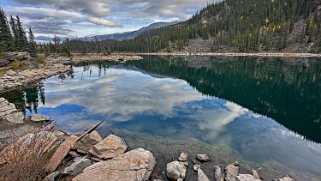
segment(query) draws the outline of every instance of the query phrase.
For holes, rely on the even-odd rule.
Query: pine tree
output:
[[[9,26],[7,18],[3,10],[1,8],[0,10],[0,39],[2,47],[2,51],[11,51],[13,50],[12,43],[13,39]]]
[[[28,41],[29,46],[28,49],[31,56],[34,57],[36,56],[36,44],[34,40],[34,36],[33,32],[31,28],[29,28],[29,33],[28,31],[29,37],[29,43]]]
[[[18,39],[18,43],[17,46],[18,50],[22,51],[26,51],[28,47],[28,42],[25,31],[20,20],[19,16],[17,14],[16,19],[17,23],[16,26]]]
[[[13,17],[12,15],[10,18],[10,24],[13,35],[13,45],[15,50],[19,49],[18,48],[19,39],[16,23],[16,21]]]

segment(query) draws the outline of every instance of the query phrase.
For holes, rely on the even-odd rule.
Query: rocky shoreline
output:
[[[84,54],[86,55],[78,54],[73,54],[73,57],[72,62],[77,63],[87,61],[95,61],[99,60],[106,61],[127,62],[125,61],[140,60],[144,58],[142,57],[137,55],[125,54],[114,54],[108,55],[100,54],[96,54],[92,53],[94,54]]]
[[[71,66],[62,64],[45,64],[38,68],[26,69],[21,71],[7,70],[5,74],[1,75],[0,76],[0,92],[3,92],[18,88],[18,87],[22,87],[28,84],[39,81],[40,80],[45,79],[58,74],[65,73],[71,70]]]

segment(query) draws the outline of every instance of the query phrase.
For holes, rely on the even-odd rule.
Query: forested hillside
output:
[[[208,46],[209,51],[216,52],[274,52],[278,51],[295,52],[302,52],[321,53],[321,0],[225,0],[223,2],[209,5],[193,16],[190,20],[171,26],[148,31],[134,39],[121,41],[84,42],[77,40],[73,40],[68,43],[74,51],[86,53],[87,52],[100,52],[105,50],[135,52],[184,51],[186,46],[191,45],[190,40],[196,39],[211,42],[200,46]]]

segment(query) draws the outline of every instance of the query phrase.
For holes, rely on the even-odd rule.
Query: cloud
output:
[[[39,35],[57,34],[64,35],[76,34],[80,32],[87,32],[85,31],[93,28],[86,27],[86,23],[90,23],[94,25],[103,26],[113,28],[124,28],[134,27],[139,28],[158,21],[168,21],[185,20],[201,8],[205,6],[208,0],[161,0],[163,1],[155,0],[98,0],[94,1],[82,0],[64,0],[60,1],[54,0],[15,0],[14,6],[10,3],[3,3],[8,4],[12,6],[4,6],[5,10],[10,14],[18,14],[29,21],[25,24],[31,27],[35,27],[35,32]],[[106,29],[105,31],[110,31],[112,30]],[[44,24],[39,25],[40,22]],[[4,0],[5,2],[10,0]]]
[[[97,25],[103,25],[109,27],[120,27],[120,25],[116,24],[115,23],[105,19],[93,17],[91,17],[90,19],[89,17],[89,22],[93,23]]]

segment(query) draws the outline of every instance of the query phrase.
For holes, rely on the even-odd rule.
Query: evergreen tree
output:
[[[13,45],[15,50],[19,49],[18,48],[19,39],[17,27],[16,23],[17,25],[16,21],[12,15],[10,18],[10,24],[13,35]]]
[[[16,19],[17,23],[16,24],[17,34],[18,38],[18,42],[17,46],[18,50],[22,51],[26,51],[28,48],[28,42],[25,31],[20,20],[19,16],[17,14]]]
[[[34,36],[33,32],[31,28],[29,28],[29,33],[28,31],[29,36],[29,40],[28,45],[29,43],[29,47],[28,49],[31,56],[34,57],[36,56],[36,44],[34,40]]]
[[[11,51],[13,50],[12,43],[13,39],[9,26],[7,18],[3,10],[1,8],[0,10],[0,39],[2,47],[2,51]]]

